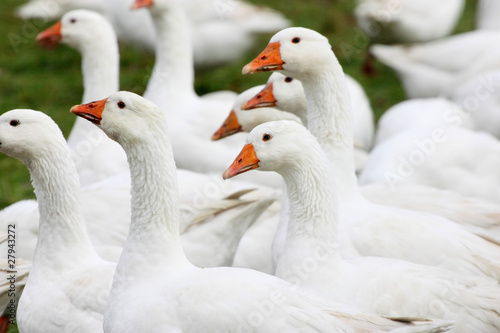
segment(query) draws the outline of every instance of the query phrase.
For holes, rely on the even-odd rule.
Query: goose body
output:
[[[500,64],[499,59],[500,51],[497,42],[500,32],[493,30],[477,30],[455,35],[434,41],[409,45],[388,45],[374,44],[369,51],[381,62],[395,70],[409,98],[416,98],[435,97],[449,94],[461,83],[485,72],[499,68]]]
[[[361,255],[387,257],[401,259],[420,264],[437,266],[465,274],[484,275],[498,279],[498,247],[473,234],[451,221],[424,213],[373,204],[369,202],[361,196],[354,170],[352,124],[348,93],[343,76],[342,69],[331,49],[329,42],[325,37],[311,30],[303,28],[290,28],[281,31],[274,36],[264,51],[243,68],[243,73],[250,73],[272,69],[279,70],[284,74],[300,79],[303,85],[308,105],[308,128],[317,139],[326,153],[336,177],[339,202],[339,211],[341,227],[347,229],[355,248]],[[274,245],[278,249],[284,250],[284,239],[277,234]],[[482,252],[481,259],[476,256]]]
[[[372,316],[371,323],[363,315],[355,317],[335,303],[330,313],[326,303],[318,298],[295,290],[291,292],[294,286],[275,277],[251,270],[231,268],[197,268],[187,260],[180,245],[179,232],[179,212],[177,186],[172,148],[169,141],[163,112],[150,101],[128,92],[119,92],[102,101],[73,107],[72,112],[95,122],[111,137],[122,145],[127,154],[132,176],[132,221],[129,235],[115,274],[104,321],[105,332],[136,332],[142,330],[150,332],[179,331],[185,332],[253,330],[257,332],[267,332],[273,330],[292,330],[328,332],[332,329],[352,331],[364,327],[369,330],[390,330],[391,321]],[[260,319],[257,326],[248,315],[254,311],[256,302],[265,302],[273,291],[282,296],[280,302],[271,301],[274,310],[269,317]],[[143,242],[145,236],[149,241]]]
[[[359,0],[354,11],[357,25],[374,41],[380,43],[405,43],[424,42],[445,37],[451,33],[455,27],[462,13],[465,4],[465,0],[445,0],[438,3],[431,0],[418,1],[404,0],[394,3],[389,0]]]

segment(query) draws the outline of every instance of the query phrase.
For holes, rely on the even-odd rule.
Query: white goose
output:
[[[500,261],[498,247],[468,232],[454,222],[424,213],[373,204],[365,200],[360,194],[354,171],[352,121],[349,98],[341,66],[335,56],[327,39],[317,32],[303,28],[287,28],[274,35],[265,50],[250,63],[243,68],[243,73],[250,73],[268,70],[280,70],[284,74],[300,79],[303,85],[308,105],[308,128],[321,144],[333,166],[333,170],[338,182],[339,207],[341,227],[348,228],[350,236],[357,250],[362,255],[397,258],[422,264],[438,266],[466,274],[480,274],[500,279],[499,271]],[[276,247],[283,249],[284,239],[275,239]]]
[[[172,143],[177,164],[179,168],[184,168],[199,172],[218,172],[228,166],[224,162],[231,159],[238,141],[242,139],[238,134],[233,138],[214,142],[210,140],[213,132],[224,120],[232,106],[237,95],[233,92],[224,91],[211,93],[206,96],[198,96],[194,90],[194,70],[191,46],[189,40],[186,18],[177,0],[139,0],[134,3],[134,8],[146,7],[151,15],[158,35],[158,44],[153,72],[143,96],[161,107],[172,125],[171,130]],[[280,177],[275,174],[270,174],[263,177],[251,177],[244,179],[269,186],[280,187],[282,182]]]
[[[461,16],[465,4],[465,0],[445,0],[438,2],[430,0],[413,1],[411,0],[399,0],[397,3],[390,0],[358,0],[354,13],[357,24],[369,38],[376,42],[385,43],[405,43],[424,42],[445,37],[452,32]]]
[[[82,69],[84,90],[82,102],[86,103],[103,98],[119,90],[119,51],[115,33],[109,22],[100,14],[86,10],[75,10],[64,15],[60,21],[37,36],[37,41],[44,46],[55,46],[59,43],[64,43],[78,50],[82,56]],[[79,173],[82,186],[88,185],[128,170],[125,153],[118,144],[104,135],[99,129],[82,119],[77,119],[68,138],[68,142]]]
[[[181,2],[183,10],[189,18],[190,36],[193,44],[196,66],[212,66],[234,61],[244,55],[254,43],[253,38],[254,34],[274,32],[290,25],[289,21],[280,13],[267,7],[253,5],[243,1],[235,1],[222,3],[217,0],[208,1],[193,0]],[[17,15],[24,19],[37,18],[48,20],[54,20],[60,18],[69,11],[77,9],[86,9],[96,11],[106,16],[116,30],[119,40],[123,43],[135,45],[153,53],[156,47],[155,31],[151,18],[144,12],[131,11],[130,7],[134,0],[106,0],[102,1],[94,0],[67,0],[63,1],[53,0],[33,0],[17,8]]]
[[[62,133],[54,122],[43,113],[30,110],[13,110],[0,116],[0,151],[22,161],[29,168],[40,211],[40,222],[39,235],[30,275],[20,300],[17,312],[17,323],[21,332],[68,332],[77,327],[82,332],[103,332],[102,325],[103,315],[116,264],[103,260],[95,251],[90,242],[83,217],[79,196],[80,186],[78,176]]]
[[[380,61],[396,71],[409,98],[416,98],[435,97],[448,94],[464,81],[488,71],[500,68],[500,48],[497,42],[500,37],[500,31],[494,30],[476,30],[425,43],[409,45],[373,45],[369,51]]]
[[[449,219],[460,224],[468,230],[486,239],[500,244],[500,228],[498,223],[500,215],[500,206],[487,201],[461,195],[453,191],[439,189],[434,187],[415,184],[400,186],[394,183],[386,184],[375,183],[359,187],[362,195],[373,202],[385,205],[429,212]],[[391,108],[381,117],[377,134],[377,141],[382,141],[403,129],[434,124],[435,128],[459,126],[473,129],[471,118],[457,105],[440,97],[435,99],[413,99],[398,104]],[[214,135],[214,138],[221,138],[238,131],[249,132],[259,124],[269,121],[277,120],[276,109],[269,107],[263,107],[254,109],[250,112],[241,111],[241,102],[246,100],[255,87],[241,94],[227,119]],[[259,97],[245,103],[250,107],[254,106],[248,103],[259,102],[261,106],[268,102],[272,105],[274,98],[268,98],[267,89],[257,95]],[[276,217],[275,221],[266,223],[273,226],[278,222]],[[285,111],[281,111],[286,115],[291,115]],[[266,245],[267,252],[271,248]],[[269,235],[273,229],[268,229]],[[426,117],[420,117],[423,113]]]
[[[494,279],[471,276],[458,277],[455,273],[446,270],[389,258],[363,257],[347,260],[342,258],[339,240],[338,213],[335,179],[327,158],[318,142],[303,126],[289,121],[278,121],[257,126],[249,135],[246,144],[231,166],[224,173],[224,179],[256,168],[266,171],[275,171],[282,175],[286,184],[289,203],[287,229],[283,230],[285,240],[284,249],[277,263],[275,275],[303,288],[356,307],[365,311],[385,316],[406,317],[435,317],[454,321],[453,332],[489,332],[500,329],[500,304],[497,300],[500,295],[500,287]],[[440,312],[435,311],[432,305],[435,301],[440,304]]]
[[[231,268],[215,268],[201,269],[194,266],[187,260],[180,245],[179,232],[179,200],[172,147],[168,138],[166,121],[162,111],[151,102],[133,93],[119,92],[102,101],[73,107],[72,112],[97,124],[111,137],[121,144],[127,153],[132,175],[132,219],[130,233],[115,275],[104,320],[104,331],[122,333],[144,331],[151,332],[250,331],[257,332],[286,331],[317,332],[381,331],[401,328],[402,324],[348,310],[338,305],[330,306],[320,299],[297,290],[293,285],[275,277],[251,270]],[[431,323],[429,328],[439,326],[447,327],[446,323]],[[261,305],[273,309],[262,315]],[[409,325],[407,330],[418,329]]]

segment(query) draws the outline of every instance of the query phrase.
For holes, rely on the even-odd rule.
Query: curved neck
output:
[[[95,39],[95,43],[84,45],[80,50],[82,57],[82,67],[84,90],[82,103],[87,103],[105,98],[119,90],[119,52],[117,40],[115,35],[108,37],[106,33]]]
[[[30,171],[33,185],[37,199],[40,216],[38,241],[36,247],[34,261],[38,267],[67,267],[72,261],[76,266],[80,258],[97,256],[89,240],[80,202],[80,185],[78,175],[65,142],[61,136],[61,142],[59,146],[54,145],[38,152],[35,158],[24,162]]]
[[[339,193],[339,199],[343,201],[352,196],[357,196],[359,193],[355,171],[353,145],[353,137],[352,112],[349,92],[342,68],[332,52],[331,60],[327,66],[315,68],[315,72],[300,79],[303,85],[307,101],[308,115],[308,128],[317,139],[332,164]]]
[[[173,2],[168,10],[150,9],[157,35],[156,55],[156,59],[152,74],[144,94],[148,98],[160,95],[171,105],[179,105],[186,99],[197,97],[194,88],[194,66],[193,49],[189,31],[189,24],[182,9],[179,4]]]
[[[319,146],[315,147],[311,145],[306,157],[286,168],[282,168],[281,174],[286,184],[288,203],[288,224],[286,233],[285,250],[278,262],[276,271],[279,276],[287,275],[292,261],[300,265],[300,261],[320,255],[325,260],[340,260],[338,225],[338,207],[337,196],[335,192],[335,183],[326,157]]]
[[[187,262],[180,242],[179,229],[180,210],[176,169],[171,146],[168,137],[160,134],[163,130],[152,129],[147,139],[140,142],[134,141],[133,143],[121,142],[126,152],[130,168],[132,182],[131,191],[132,198],[131,205],[132,216],[130,229],[126,244],[120,260],[117,272],[127,275],[141,275],[152,269],[167,269]]]

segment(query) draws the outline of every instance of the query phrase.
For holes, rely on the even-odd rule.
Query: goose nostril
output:
[[[267,59],[267,56],[265,55],[263,56],[259,59],[263,60]]]
[[[238,164],[241,164],[243,160],[244,159],[239,159],[238,162]]]

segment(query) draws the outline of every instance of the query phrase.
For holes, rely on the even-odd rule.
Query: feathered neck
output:
[[[338,188],[340,202],[352,196],[359,195],[354,163],[352,112],[349,92],[343,71],[333,52],[325,66],[315,67],[314,72],[309,75],[300,78],[303,85],[307,101],[308,117],[308,128],[317,139],[332,164]]]
[[[83,259],[94,258],[98,257],[89,240],[81,208],[80,193],[80,185],[78,175],[65,141],[60,135],[59,143],[38,151],[35,157],[22,162],[30,169],[32,182],[38,202],[38,208],[40,213],[39,234],[35,252],[34,267],[59,269],[71,267],[71,263],[78,265]]]
[[[105,33],[98,36],[90,43],[83,43],[78,49],[82,57],[82,61],[81,65],[82,71],[84,90],[82,103],[87,103],[105,98],[119,90],[119,52],[117,39],[115,33]],[[105,136],[100,130],[88,121],[82,118],[77,117],[75,124],[68,138],[68,146],[75,147],[83,139],[90,137],[98,137]]]
[[[127,154],[132,180],[131,195],[132,193],[131,209],[132,213],[130,229],[126,244],[118,265],[117,272],[123,276],[131,276],[142,275],[151,270],[168,270],[173,267],[188,263],[180,243],[179,228],[180,210],[176,168],[169,139],[160,123],[149,132],[144,134],[146,139],[138,141],[122,141],[121,143]]]
[[[284,276],[290,268],[290,262],[297,260],[307,260],[307,258],[314,258],[315,254],[320,254],[329,260],[340,260],[338,224],[338,200],[335,190],[335,183],[328,160],[318,144],[311,142],[304,154],[307,154],[307,158],[301,158],[293,164],[282,168],[280,173],[285,181],[288,201],[288,224],[286,233],[285,250],[277,265],[277,275]]]
[[[168,102],[169,109],[177,109],[174,107],[181,104],[186,100],[197,98],[194,88],[194,66],[193,49],[189,31],[189,24],[182,9],[179,4],[172,2],[167,10],[155,8],[151,8],[150,11],[157,34],[156,59],[152,75],[148,83],[144,96],[159,105],[165,105],[165,101]]]

